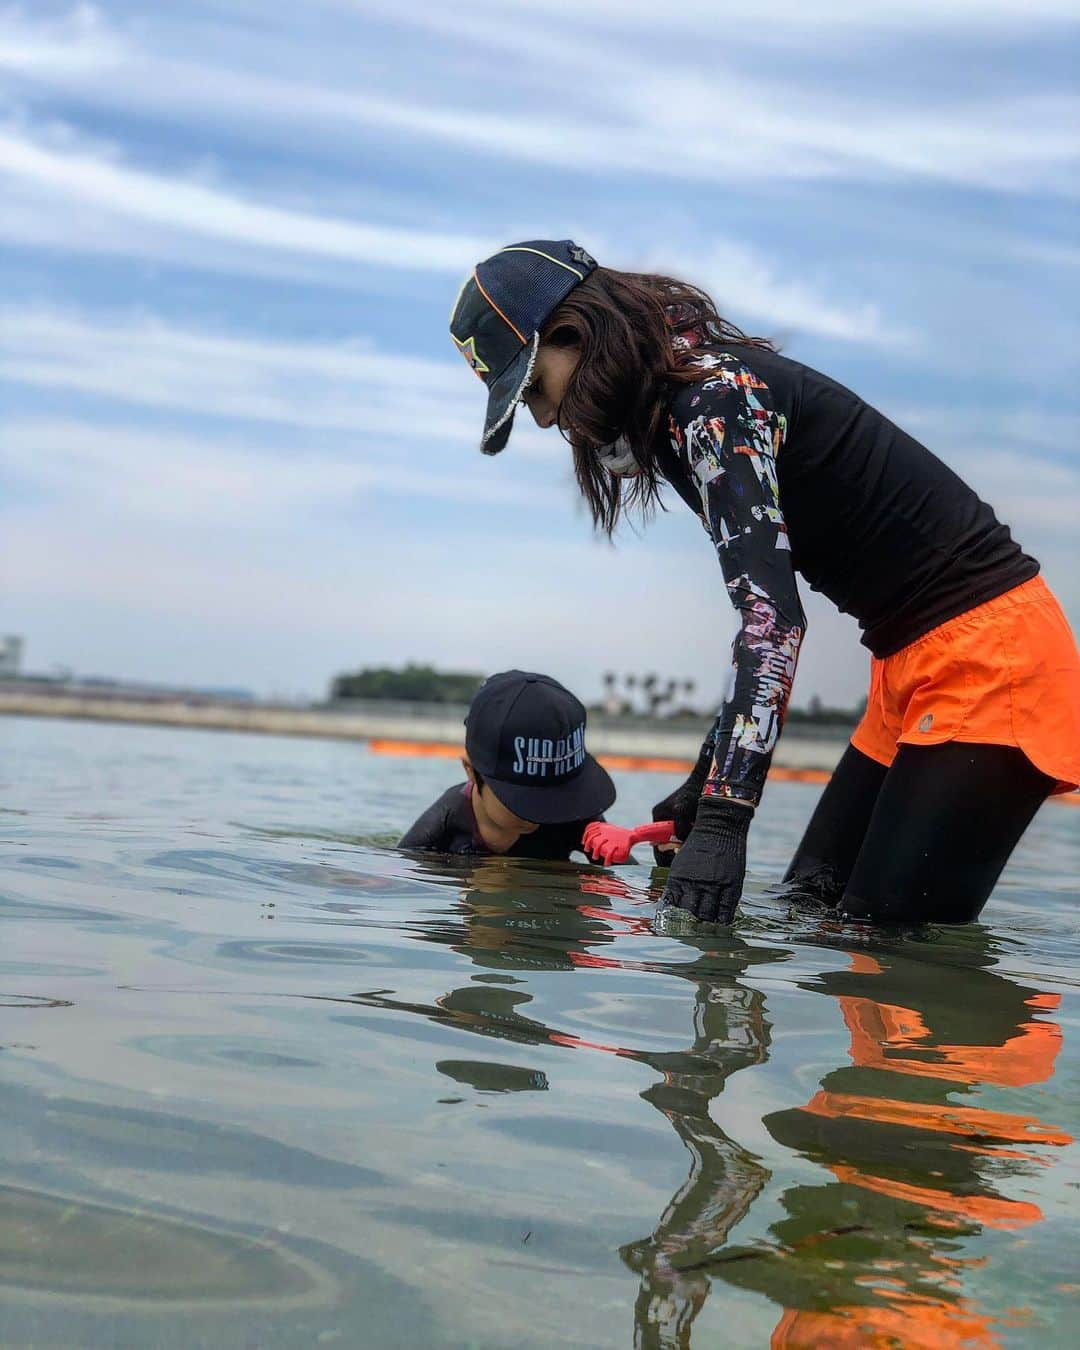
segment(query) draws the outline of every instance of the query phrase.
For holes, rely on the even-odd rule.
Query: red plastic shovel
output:
[[[658,821],[627,829],[607,822],[595,821],[586,826],[583,836],[583,848],[589,856],[607,866],[628,861],[634,844],[660,844],[672,842],[676,839],[674,821]]]

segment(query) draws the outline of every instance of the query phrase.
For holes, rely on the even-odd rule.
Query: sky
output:
[[[573,237],[608,266],[674,272],[708,288],[725,315],[856,390],[938,453],[988,499],[1033,554],[1079,628],[1080,396],[1078,385],[1080,24],[1074,0],[760,0],[750,7],[706,0],[526,0],[473,10],[436,0],[309,0],[290,6],[252,0],[0,3],[0,631],[24,635],[28,668],[248,689],[270,697],[321,697],[338,671],[413,660],[484,671],[516,666],[548,671],[593,698],[606,670],[695,679],[703,701],[720,696],[734,624],[716,558],[699,524],[675,497],[667,514],[608,543],[594,538],[573,482],[567,445],[520,415],[508,450],[493,460],[478,453],[484,393],[447,338],[448,309],[477,259],[516,239]],[[810,625],[793,700],[853,703],[865,689],[868,659],[853,622],[805,592]]]

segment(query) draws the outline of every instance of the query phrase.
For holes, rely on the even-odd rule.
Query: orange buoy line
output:
[[[390,755],[458,759],[465,753],[463,747],[439,742],[421,742],[381,739],[370,739],[367,746],[373,753]],[[595,757],[604,768],[620,771],[649,771],[679,773],[689,772],[693,767],[693,761],[681,758],[599,754]],[[825,774],[821,781],[827,780],[829,774]]]
[[[464,752],[464,747],[442,742],[409,741],[396,739],[371,738],[366,742],[371,753],[391,756],[460,759]],[[684,758],[631,755],[599,754],[595,757],[606,769],[624,772],[649,771],[667,773],[688,773],[694,766],[694,762]],[[768,777],[777,782],[796,782],[823,785],[831,779],[831,771],[821,769],[772,766]],[[1080,791],[1055,796],[1050,800],[1080,808]]]
[[[601,765],[607,769],[622,771],[651,771],[669,773],[688,773],[693,767],[693,761],[680,758],[639,756],[629,755],[600,754],[595,757]]]
[[[372,738],[367,741],[368,748],[372,753],[396,756],[460,759],[464,753],[464,747],[445,743],[410,741]]]
[[[646,771],[669,773],[688,773],[694,766],[694,761],[685,758],[606,754],[601,753],[596,756],[599,763],[609,770],[633,772]],[[458,759],[465,753],[462,747],[440,742],[425,742],[373,738],[367,742],[369,750],[377,754],[400,756]],[[822,784],[828,781],[831,775],[826,770],[773,767],[770,775],[778,781],[795,781]]]

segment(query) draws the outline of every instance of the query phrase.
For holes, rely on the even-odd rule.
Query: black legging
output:
[[[845,915],[878,921],[964,923],[978,917],[1015,845],[1054,785],[1019,749],[998,745],[949,742],[930,747],[901,746],[892,767],[885,767],[849,744],[818,804],[784,880],[816,899],[838,904]]]

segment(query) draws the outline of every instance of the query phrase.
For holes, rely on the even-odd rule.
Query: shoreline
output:
[[[178,699],[146,699],[0,689],[0,716],[48,718],[317,739],[333,739],[364,744],[373,753],[393,756],[455,758],[463,751],[463,708],[408,712],[373,709],[369,702],[362,711],[343,713],[338,706],[324,709],[236,703],[193,703]],[[606,768],[618,771],[686,772],[693,766],[700,748],[701,726],[693,730],[599,716],[589,730],[590,749]],[[776,747],[770,769],[772,780],[826,783],[849,741],[846,727],[815,733],[800,725],[788,728]],[[1049,801],[1080,808],[1080,790],[1051,797]]]
[[[376,753],[415,755],[453,755],[463,746],[463,709],[420,714],[375,710],[369,704],[358,712],[219,703],[191,703],[180,700],[122,698],[81,693],[46,693],[0,689],[0,716],[50,717],[54,718],[363,742]],[[704,724],[678,728],[598,717],[589,725],[589,745],[592,752],[621,770],[656,768],[668,771],[696,761]],[[780,740],[773,761],[776,768],[830,773],[847,745],[846,735],[808,737],[797,733]]]

